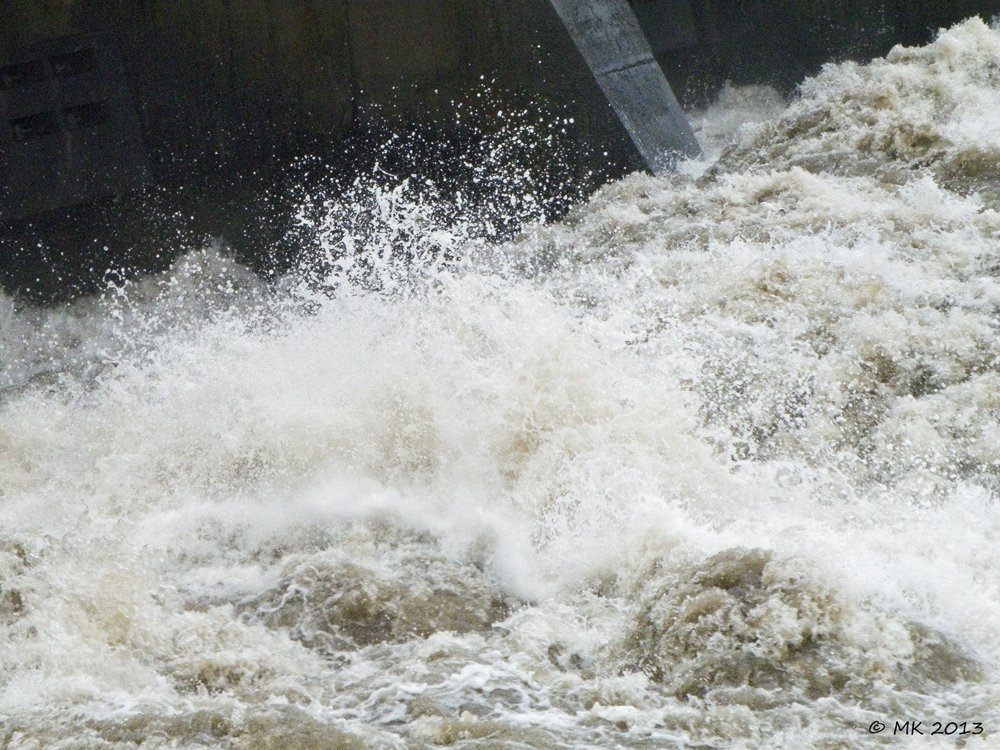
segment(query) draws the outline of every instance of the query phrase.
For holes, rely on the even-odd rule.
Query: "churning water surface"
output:
[[[922,48],[896,48],[883,61],[828,66],[788,108],[766,89],[731,89],[695,123],[716,157],[667,180],[635,175],[603,189],[558,224],[531,226],[505,246],[476,243],[401,188],[371,192],[365,205],[317,204],[302,210],[314,241],[312,269],[269,289],[217,251],[190,252],[168,273],[56,309],[32,312],[0,297],[0,741],[4,748],[221,748],[275,750],[390,748],[996,748],[1000,742],[1000,33],[974,18]]]

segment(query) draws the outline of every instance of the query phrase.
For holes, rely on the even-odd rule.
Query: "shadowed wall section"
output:
[[[372,104],[394,120],[432,120],[486,78],[499,91],[517,91],[576,104],[585,119],[594,107],[594,87],[546,0],[230,0],[8,0],[0,5],[0,58],[8,58],[39,41],[81,32],[110,32],[121,46],[156,169],[161,173],[196,156],[259,158],[275,153],[300,151],[304,140],[343,138]],[[1000,13],[1000,0],[884,0],[877,2],[810,0],[672,0],[694,24],[681,44],[661,52],[660,59],[683,102],[691,105],[709,97],[724,80],[767,82],[789,87],[829,59],[883,54],[894,42],[924,43],[934,30],[969,15]],[[654,18],[664,0],[633,0],[640,12]],[[610,114],[603,109],[590,119],[596,122]]]
[[[221,156],[300,150],[303,138],[341,139],[373,105],[393,120],[432,120],[486,80],[497,89],[551,94],[541,62],[556,53],[560,62],[551,86],[576,93],[587,87],[586,68],[572,59],[573,53],[545,2],[488,0],[472,3],[443,0],[60,0],[11,0],[0,5],[0,57],[10,57],[42,40],[83,32],[110,32],[120,43],[152,155],[161,171],[195,156]]]

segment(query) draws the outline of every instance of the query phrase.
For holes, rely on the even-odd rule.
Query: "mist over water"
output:
[[[637,174],[604,188],[560,223],[529,223],[513,242],[484,242],[482,214],[458,212],[415,183],[359,187],[349,201],[313,201],[301,211],[307,263],[277,286],[265,286],[215,247],[183,256],[169,272],[51,310],[25,310],[0,297],[0,743],[8,748],[823,748],[996,746],[1000,723],[1000,510],[1000,212],[1000,32],[973,18],[921,49],[895,49],[884,61],[828,66],[788,107],[766,88],[726,89],[713,109],[692,118],[711,157],[666,180]],[[903,721],[921,721],[927,736],[892,735]],[[511,203],[530,217],[520,188]]]

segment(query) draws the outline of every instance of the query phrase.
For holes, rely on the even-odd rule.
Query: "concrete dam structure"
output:
[[[195,242],[222,236],[240,259],[260,271],[279,272],[294,260],[295,249],[281,246],[288,223],[287,187],[321,171],[346,180],[388,158],[400,172],[428,170],[443,184],[464,179],[447,165],[464,143],[506,126],[496,112],[517,110],[573,123],[564,137],[581,147],[563,149],[558,166],[534,155],[539,175],[555,168],[559,182],[581,193],[645,165],[549,0],[241,0],[9,0],[0,6],[0,92],[4,107],[0,139],[0,283],[30,299],[56,298],[95,289],[108,267],[153,271],[170,262],[162,237]],[[826,61],[882,55],[895,43],[924,43],[939,28],[969,15],[989,16],[1000,11],[998,0],[961,0],[957,2],[764,0],[631,0],[635,16],[682,107],[697,107],[709,102],[724,82],[767,83],[787,92]],[[424,154],[385,154],[378,145],[392,134],[419,133]],[[568,203],[554,201],[556,214]]]

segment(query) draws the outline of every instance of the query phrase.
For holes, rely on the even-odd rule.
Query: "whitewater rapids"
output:
[[[527,226],[517,240],[495,247],[440,225],[404,190],[373,191],[365,206],[309,206],[314,268],[268,288],[216,249],[188,253],[168,273],[50,310],[31,310],[0,296],[0,744],[9,750],[201,748],[300,750],[383,748],[996,748],[1000,737],[1000,31],[972,18],[922,48],[896,48],[883,60],[827,66],[788,106],[767,89],[731,89],[694,121],[711,157],[666,180],[637,174],[605,188],[559,223]],[[352,235],[350,212],[368,217]]]

